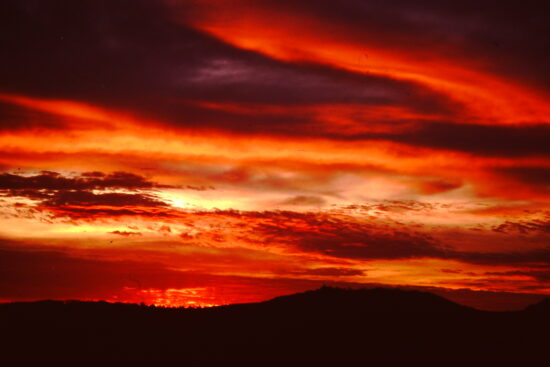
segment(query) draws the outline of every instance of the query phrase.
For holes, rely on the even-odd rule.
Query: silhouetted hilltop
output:
[[[541,312],[546,313],[550,316],[550,297],[548,297],[537,303],[529,306],[525,309],[525,311],[530,312]]]
[[[227,313],[286,312],[298,315],[306,314],[310,316],[325,317],[359,317],[374,313],[457,313],[486,312],[462,305],[430,292],[392,288],[348,289],[326,286],[318,289],[277,297],[267,301],[255,303],[237,304],[205,308],[171,308],[125,303],[114,303],[102,301],[86,301],[72,300],[64,301],[48,300],[29,302],[0,303],[0,312],[26,312],[33,313],[64,312],[66,316],[81,312],[141,314],[148,313],[169,313],[173,315],[193,314],[193,318],[200,313],[211,314]],[[547,311],[550,307],[550,297],[538,303],[528,306],[525,310],[534,311]]]
[[[4,350],[17,359],[19,366],[37,359],[43,364],[47,361],[62,361],[79,364],[83,359],[91,364],[174,364],[190,366],[249,365],[259,366],[380,365],[389,366],[417,362],[427,365],[439,365],[450,360],[470,365],[494,365],[498,360],[525,365],[547,352],[550,317],[539,312],[487,312],[462,306],[430,293],[408,290],[382,288],[351,290],[323,286],[321,289],[280,297],[265,302],[198,309],[174,309],[132,304],[70,301],[50,301],[4,304],[0,305],[0,320]],[[531,307],[527,311],[547,310],[549,302],[545,301]]]
[[[392,288],[357,289],[345,289],[325,286],[319,289],[291,295],[278,297],[263,303],[274,308],[282,307],[296,310],[303,309],[310,311],[320,310],[326,315],[331,313],[338,314],[343,313],[357,315],[373,312],[406,313],[412,312],[416,313],[465,312],[474,311],[474,309],[455,303],[435,294],[421,291]]]
[[[53,315],[62,314],[64,319],[79,317],[84,314],[89,316],[102,317],[111,314],[121,314],[123,318],[131,316],[149,317],[164,314],[185,319],[191,317],[210,317],[214,315],[249,316],[274,316],[318,318],[322,319],[355,318],[367,317],[369,313],[443,313],[472,312],[477,310],[463,306],[431,293],[418,291],[387,288],[363,289],[345,289],[324,286],[320,289],[279,297],[263,302],[231,305],[208,308],[169,308],[123,303],[94,302],[73,300],[67,301],[58,301],[48,300],[33,302],[20,302],[0,304],[0,311],[4,314],[26,314],[26,317],[35,318],[45,317],[49,314]]]

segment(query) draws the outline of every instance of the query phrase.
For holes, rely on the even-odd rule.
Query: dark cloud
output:
[[[153,220],[166,220],[192,226],[197,220],[208,224],[208,229],[203,229],[195,236],[182,235],[182,239],[191,238],[210,243],[230,243],[232,238],[262,246],[285,246],[293,251],[322,254],[344,259],[359,259],[363,260],[394,259],[436,258],[476,264],[508,266],[540,266],[550,263],[550,249],[542,248],[520,251],[493,252],[461,251],[432,236],[428,230],[416,224],[409,225],[380,218],[363,219],[343,214],[350,210],[387,212],[406,211],[430,211],[437,207],[432,204],[422,205],[413,201],[388,201],[371,205],[361,205],[349,206],[333,212],[255,211],[223,210],[179,210],[146,195],[133,194],[109,194],[95,195],[90,193],[68,192],[64,201],[60,198],[44,199],[39,206],[20,209],[49,212],[52,218],[67,218],[92,221],[100,219],[135,216]],[[506,222],[492,230],[510,236],[529,234],[544,236],[548,234],[548,222],[540,220],[514,222]],[[167,225],[159,230],[165,234],[171,233]]]
[[[458,260],[476,264],[491,265],[522,266],[538,266],[547,267],[550,262],[550,247],[543,248],[521,251],[495,252],[455,252],[452,254],[454,258]]]
[[[330,68],[310,65],[306,66],[284,64],[257,56],[244,54],[234,58],[206,59],[203,65],[185,80],[182,79],[180,87],[195,87],[192,99],[227,102],[278,105],[291,105],[339,103],[374,105],[392,105],[398,100],[411,103],[415,98],[406,95],[413,88],[411,84],[397,82],[373,76],[359,76]],[[417,95],[417,101],[423,98]]]
[[[545,156],[550,155],[550,147],[547,142],[550,141],[550,124],[528,124],[507,126],[471,124],[448,122],[437,122],[425,121],[413,125],[403,131],[383,133],[371,133],[340,136],[333,134],[331,138],[350,140],[386,140],[418,146],[439,149],[459,151],[480,155],[513,157],[538,155]]]
[[[550,268],[546,270],[514,270],[510,271],[490,272],[486,272],[485,275],[506,276],[523,276],[532,278],[544,284],[550,284]]]
[[[176,126],[220,128],[236,132],[326,137],[335,139],[388,140],[420,146],[499,156],[549,155],[550,130],[546,124],[513,126],[487,126],[457,123],[452,116],[459,108],[444,97],[411,83],[341,71],[316,65],[281,63],[251,52],[237,49],[172,20],[172,9],[156,1],[60,1],[3,1],[0,22],[3,28],[0,41],[4,50],[0,71],[3,92],[90,102],[133,111],[137,108],[142,116],[152,116],[172,123]],[[345,37],[356,38],[367,37],[369,42],[379,40],[387,46],[395,43],[402,47],[424,48],[431,53],[444,54],[456,49],[461,54],[477,55],[497,60],[499,65],[515,65],[514,69],[547,75],[548,53],[540,54],[539,48],[545,49],[541,31],[548,28],[547,22],[542,22],[540,5],[496,6],[489,2],[463,2],[458,6],[434,1],[377,3],[349,0],[337,3],[324,1],[307,2],[261,2],[264,5],[319,18],[347,29]],[[364,106],[399,106],[418,111],[445,113],[451,122],[414,121],[414,128],[397,133],[360,134],[330,131],[319,128],[319,116],[291,111],[276,113],[256,110],[254,114],[196,104],[195,101],[280,105],[352,103]],[[24,111],[4,104],[0,109],[1,124],[7,128],[40,125],[54,127],[60,123],[47,114]],[[366,127],[377,123],[376,119],[352,116],[353,120]],[[388,123],[395,127],[412,121],[397,119]],[[184,14],[194,15],[191,1],[185,5]],[[503,49],[491,46],[493,42],[503,42]],[[506,51],[507,57],[498,57]],[[523,25],[511,28],[510,24]],[[518,67],[520,61],[527,64]]]
[[[374,118],[366,118],[359,116],[350,117],[359,127],[363,126],[367,131],[371,125],[382,124],[394,127],[387,132],[350,132],[346,128],[327,130],[318,127],[325,125],[324,117],[311,114],[289,111],[281,113],[262,112],[260,108],[253,117],[249,114],[219,110],[210,110],[199,107],[190,107],[189,112],[203,125],[231,130],[235,132],[306,137],[326,138],[343,141],[391,141],[421,147],[443,150],[458,151],[477,155],[502,157],[545,156],[550,155],[550,147],[547,143],[550,139],[550,124],[496,125],[484,125],[453,122],[412,120],[408,118],[385,121],[378,121]],[[444,190],[450,186],[455,188],[459,183],[442,182],[439,186]],[[432,187],[426,186],[426,190],[438,190],[437,184]],[[252,127],[249,122],[251,118],[258,123]]]
[[[432,180],[419,181],[416,185],[421,193],[426,194],[436,194],[445,192],[460,188],[463,184],[462,180],[456,179],[434,179]]]
[[[537,167],[515,166],[513,167],[504,167],[493,169],[496,173],[504,176],[507,178],[511,178],[518,181],[527,183],[536,187],[540,190],[544,192],[550,192],[550,167]]]
[[[140,217],[146,219],[156,220],[167,219],[176,219],[181,217],[181,212],[164,207],[164,203],[156,201],[150,202],[142,198],[138,195],[133,195],[133,198],[125,198],[114,203],[106,201],[102,205],[94,206],[71,205],[61,206],[50,206],[42,205],[37,207],[37,210],[48,213],[54,218],[68,218],[76,220],[93,221],[124,217]]]
[[[261,244],[283,244],[300,251],[324,254],[340,258],[370,260],[379,259],[395,259],[436,258],[476,264],[506,266],[545,266],[550,263],[550,248],[496,252],[466,251],[458,250],[431,236],[428,232],[420,231],[416,228],[395,222],[386,222],[382,221],[366,222],[347,216],[334,215],[326,213],[279,211],[253,212],[234,211],[215,211],[217,212],[203,215],[214,215],[238,219],[249,223],[249,233],[245,232],[242,238],[246,239],[249,235],[252,242],[257,243],[257,237],[261,238]]]
[[[327,138],[336,140],[355,141],[386,140],[416,146],[442,150],[460,151],[477,155],[503,157],[546,156],[550,155],[550,125],[546,124],[528,124],[508,126],[470,124],[450,122],[438,122],[417,120],[411,124],[409,120],[385,122],[396,127],[402,125],[402,128],[382,133],[351,133],[343,129],[329,132],[315,127],[314,122],[323,123],[316,117],[289,117],[300,120],[297,125],[287,124],[279,124],[275,121],[282,121],[280,116],[272,116],[273,121],[264,120],[269,117],[259,114],[259,119],[269,123],[246,129],[250,133],[260,133],[269,131],[273,134]],[[360,116],[354,120],[359,124],[364,124],[365,128],[375,121],[371,119],[362,121]],[[450,186],[456,188],[457,183],[444,182],[443,189]],[[239,125],[235,124],[231,127],[237,130]],[[541,168],[537,174],[543,173]],[[438,190],[435,186],[431,189]]]
[[[252,232],[261,234],[264,243],[283,243],[308,252],[317,252],[338,257],[360,259],[388,259],[434,257],[444,257],[447,249],[428,235],[407,228],[382,224],[362,223],[349,218],[345,219],[330,215],[310,213],[301,213],[281,211],[269,213],[246,213],[245,215],[263,219],[253,224]]]
[[[424,123],[417,129],[401,135],[387,136],[390,140],[433,148],[455,150],[490,156],[505,156],[550,155],[550,145],[546,142],[550,141],[550,125],[546,124],[534,125],[506,126],[494,126],[451,123]]]
[[[161,188],[171,188],[175,186],[162,185],[135,174],[123,172],[116,172],[108,174],[100,172],[86,172],[76,176],[67,177],[55,172],[44,171],[37,175],[28,176],[6,173],[0,174],[0,195],[6,197],[23,197],[38,201],[35,205],[22,209],[28,212],[44,211],[50,213],[56,217],[69,217],[75,219],[96,219],[100,216],[144,215],[149,209],[153,215],[167,210],[168,204],[158,198],[155,194],[154,189]],[[108,190],[126,190],[130,192],[108,192]]]
[[[109,233],[118,235],[126,237],[135,236],[139,236],[143,235],[139,232],[127,231],[121,231],[117,230],[115,231],[109,232]]]
[[[283,126],[304,123],[312,117],[292,118],[292,114],[255,117],[262,123],[250,124],[249,116],[197,107],[188,101],[227,102],[278,105],[350,103],[365,105],[392,105],[407,106],[420,111],[447,111],[452,104],[446,98],[412,84],[384,78],[350,73],[321,66],[290,64],[275,61],[254,53],[234,48],[220,41],[173,21],[171,10],[158,1],[66,1],[46,2],[27,0],[3,2],[0,20],[4,31],[0,39],[6,52],[1,62],[0,75],[3,81],[3,92],[90,102],[131,111],[140,110],[140,115],[151,116],[183,126],[217,127],[238,131],[272,125],[284,132]]]
[[[137,108],[142,116],[151,116],[178,126],[201,128],[218,128],[236,132],[322,137],[346,140],[387,140],[431,148],[455,150],[490,156],[549,155],[550,130],[546,124],[514,126],[488,126],[457,123],[455,113],[461,108],[446,98],[412,83],[346,72],[316,65],[281,63],[251,52],[237,49],[172,20],[172,9],[156,1],[52,1],[3,1],[1,23],[4,31],[0,39],[5,50],[0,69],[3,92],[88,102],[133,111]],[[369,37],[369,43],[377,34],[386,44],[399,43],[400,47],[424,47],[433,53],[445,53],[452,43],[460,50],[491,43],[489,36],[500,30],[503,34],[514,35],[504,50],[523,39],[531,47],[542,47],[532,39],[539,39],[541,23],[537,12],[529,13],[528,9],[537,9],[533,4],[514,11],[500,5],[487,14],[478,10],[490,6],[468,3],[457,7],[430,1],[421,4],[397,1],[395,7],[385,3],[368,3],[349,0],[342,2],[261,2],[267,5],[313,16],[358,31],[345,33],[347,37]],[[394,127],[405,126],[397,132],[360,134],[319,128],[323,118],[311,113],[292,111],[275,112],[258,108],[253,113],[199,104],[195,102],[277,105],[299,105],[348,103],[363,106],[401,106],[415,111],[444,114],[450,122],[437,122],[406,118],[383,122]],[[54,127],[61,123],[48,114],[33,112],[4,104],[0,108],[1,125],[9,128],[41,126]],[[349,117],[366,128],[380,121],[358,115]],[[512,29],[505,25],[504,20],[525,26]],[[193,14],[192,3],[188,3],[184,13]],[[529,57],[527,63],[548,65]],[[434,49],[433,45],[444,45],[445,50]],[[507,52],[514,55],[526,55],[521,52]],[[514,59],[510,56],[497,61]],[[546,66],[537,72],[545,73]]]
[[[59,191],[49,196],[46,200],[42,201],[42,206],[49,207],[84,206],[89,207],[106,205],[109,206],[119,207],[128,206],[138,206],[153,207],[164,206],[168,205],[151,195],[143,194],[107,193],[97,194],[86,191]]]
[[[88,172],[71,177],[64,176],[56,172],[46,171],[42,171],[40,174],[28,176],[18,174],[4,173],[0,174],[0,190],[7,190],[15,194],[20,190],[94,190],[117,189],[125,189],[130,190],[160,188],[169,188],[175,186],[163,185],[151,181],[142,176],[131,173],[123,172],[116,172],[108,174],[100,172]]]
[[[550,220],[534,219],[535,220],[511,221],[507,221],[499,225],[493,227],[493,231],[501,233],[505,233],[510,234],[510,233],[531,234],[544,234],[542,233],[550,234]]]
[[[339,277],[344,276],[361,276],[365,275],[364,271],[356,269],[346,268],[315,268],[313,269],[309,269],[295,273],[302,275],[325,276],[335,276]]]

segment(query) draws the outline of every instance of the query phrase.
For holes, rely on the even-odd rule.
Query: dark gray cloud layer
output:
[[[0,62],[0,92],[47,98],[74,100],[125,110],[162,121],[174,127],[213,128],[234,132],[317,137],[345,140],[386,140],[438,149],[447,149],[492,156],[548,155],[550,131],[545,123],[519,126],[478,126],[456,120],[461,107],[447,98],[414,83],[346,72],[319,65],[279,62],[255,53],[235,48],[174,20],[174,11],[162,2],[149,0],[71,1],[6,0],[0,6],[0,46],[3,56]],[[489,68],[533,81],[549,81],[548,22],[543,21],[546,7],[532,1],[514,5],[480,1],[468,1],[455,4],[433,1],[411,2],[407,1],[373,2],[348,0],[340,2],[318,1],[293,1],[261,2],[287,11],[318,18],[345,31],[348,38],[384,43],[385,47],[412,48],[447,57],[473,55],[486,61]],[[325,123],[317,116],[292,110],[276,113],[257,110],[253,114],[224,109],[212,109],[196,102],[272,105],[284,107],[323,104],[354,104],[368,110],[369,106],[397,106],[421,113],[434,113],[444,117],[440,122],[404,119],[383,122],[351,115],[358,124],[367,127],[381,123],[404,128],[392,133],[362,133],[319,128]],[[0,130],[40,126],[54,128],[64,126],[49,114],[29,111],[3,103],[0,107]],[[193,16],[193,2],[185,2],[182,17]]]
[[[168,188],[174,186],[161,185],[136,174],[124,172],[115,172],[108,174],[101,172],[86,172],[73,177],[64,176],[56,172],[48,171],[44,171],[39,174],[29,176],[10,173],[0,173],[0,190],[93,190],[116,189],[126,189],[130,190],[160,188]]]
[[[129,206],[162,207],[168,205],[156,197],[152,190],[156,188],[169,188],[174,186],[158,184],[138,175],[124,172],[116,172],[108,174],[100,172],[86,172],[74,177],[67,177],[55,172],[44,171],[39,174],[30,176],[7,173],[0,174],[0,196],[11,197],[23,197],[38,201],[42,207],[54,210],[67,206],[87,207],[100,206],[112,206],[116,207]],[[109,192],[105,190],[125,190],[130,192]]]
[[[169,9],[156,1],[38,1],[3,1],[2,21],[3,33],[0,40],[5,53],[2,63],[3,91],[40,96],[92,101],[107,105],[131,108],[138,106],[155,115],[165,115],[168,119],[180,123],[186,109],[182,104],[186,99],[216,101],[279,104],[327,103],[406,104],[438,106],[427,97],[410,95],[414,85],[375,77],[350,75],[343,72],[317,66],[293,65],[277,62],[253,53],[239,50],[183,25],[174,23]]]

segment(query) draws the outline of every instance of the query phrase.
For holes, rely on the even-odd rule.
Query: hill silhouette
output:
[[[502,361],[525,364],[535,362],[544,355],[548,345],[549,313],[533,311],[548,310],[548,299],[519,312],[498,312],[480,311],[454,303],[431,293],[385,288],[352,290],[324,287],[317,290],[281,297],[260,303],[231,305],[201,309],[173,309],[121,303],[66,301],[46,301],[0,305],[0,322],[3,327],[4,360],[13,358],[21,364],[38,360],[45,362],[88,364],[175,364],[184,366],[255,365],[259,366],[374,365],[398,365],[419,362],[425,365],[464,363],[472,365],[498,363]]]
[[[352,314],[356,316],[372,312],[420,312],[424,313],[457,312],[473,311],[473,309],[453,302],[432,293],[413,290],[405,290],[394,288],[357,289],[353,290],[324,286],[319,289],[291,295],[278,297],[263,303],[274,308],[289,308],[295,310],[306,309],[310,312],[320,310],[324,312],[323,316],[330,314],[345,316]]]
[[[525,311],[530,312],[536,312],[547,313],[549,318],[550,316],[550,297],[548,297],[535,304],[528,306],[525,310]]]

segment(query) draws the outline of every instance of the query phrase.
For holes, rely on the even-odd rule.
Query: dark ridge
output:
[[[493,365],[504,362],[531,365],[546,355],[549,337],[550,318],[538,312],[498,312],[480,311],[454,303],[434,294],[419,291],[381,288],[352,290],[326,287],[320,289],[276,298],[265,302],[198,309],[175,309],[133,304],[71,301],[47,301],[0,304],[1,343],[4,361],[16,360],[16,365],[51,362],[75,365],[137,365],[230,366],[354,366],[381,365],[388,366],[418,363],[425,365],[445,365],[451,362],[466,365]],[[528,311],[547,310],[549,300],[530,307]]]
[[[302,308],[309,309],[313,307],[327,313],[352,312],[357,314],[373,312],[408,313],[412,312],[417,313],[464,312],[474,311],[474,309],[453,302],[432,293],[413,290],[406,290],[394,288],[352,289],[347,289],[324,286],[319,289],[291,295],[278,297],[264,303],[277,307],[283,306],[298,309]]]
[[[546,313],[550,316],[550,297],[548,297],[535,304],[529,306],[524,310],[527,312],[537,312]]]

